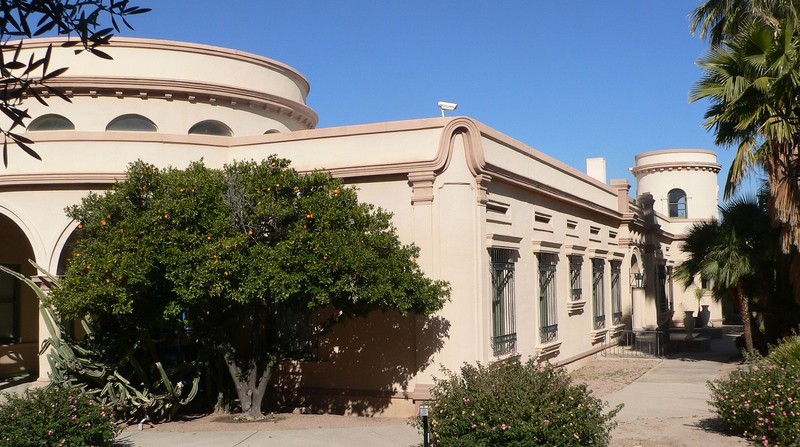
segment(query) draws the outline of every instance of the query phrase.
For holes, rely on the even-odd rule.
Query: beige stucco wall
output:
[[[76,131],[27,132],[44,161],[34,160],[11,146],[9,167],[0,176],[0,213],[10,217],[30,242],[33,259],[55,272],[65,243],[74,226],[62,212],[90,191],[101,191],[123,175],[127,164],[137,159],[163,166],[183,167],[202,158],[207,166],[218,167],[233,160],[262,159],[273,153],[290,159],[294,168],[303,171],[324,168],[358,188],[360,199],[389,210],[401,240],[420,246],[420,266],[431,278],[449,280],[453,295],[442,311],[430,318],[378,314],[350,322],[321,342],[319,359],[285,364],[279,377],[289,403],[315,402],[321,410],[362,414],[410,414],[417,399],[423,399],[441,367],[456,369],[464,362],[494,362],[491,340],[492,326],[490,248],[505,248],[515,250],[516,352],[524,357],[542,356],[564,365],[596,353],[617,329],[648,326],[655,318],[652,290],[630,289],[631,264],[644,271],[646,261],[673,265],[680,260],[678,242],[687,222],[672,222],[656,209],[653,219],[660,227],[648,226],[641,205],[630,200],[626,182],[607,185],[523,143],[467,117],[435,118],[313,130],[317,116],[305,105],[308,83],[293,69],[258,56],[190,44],[141,40],[121,40],[111,64],[90,58],[66,59],[72,67],[61,85],[75,84],[72,104],[53,99],[48,109],[31,104],[32,115],[57,112],[73,120]],[[637,158],[637,168],[664,167],[680,174],[658,177],[656,169],[639,179],[638,188],[661,198],[680,179],[705,217],[716,207],[716,176],[713,153],[706,151],[659,152]],[[539,289],[537,252],[557,254],[556,282],[558,338],[543,344],[539,336]],[[594,331],[591,295],[591,259],[604,259],[605,328]],[[104,132],[106,122],[123,113],[141,113],[158,124],[158,132]],[[234,137],[186,135],[189,126],[202,118],[223,121],[234,130]],[[611,319],[611,260],[621,262],[622,322],[616,326]],[[583,256],[582,300],[571,301],[568,254]],[[680,165],[688,153],[690,165],[706,167],[699,179]],[[93,95],[83,75],[108,81]],[[263,135],[265,129],[277,126],[286,133]],[[240,102],[248,95],[255,107]],[[635,310],[633,293],[641,294]],[[230,90],[232,85],[249,91]],[[148,94],[136,94],[138,86]]]

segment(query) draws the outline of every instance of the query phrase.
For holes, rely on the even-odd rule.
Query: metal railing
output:
[[[642,331],[621,330],[617,336],[608,340],[605,344],[602,355],[609,357],[629,357],[658,358],[666,356],[667,346],[667,334],[660,331]]]
[[[594,329],[597,330],[604,329],[606,326],[606,320],[605,315],[598,315],[594,317]]]
[[[555,325],[544,326],[540,328],[540,339],[542,343],[546,343],[556,341],[558,336],[558,324],[553,324]]]
[[[516,333],[515,333],[505,335],[493,337],[492,342],[492,346],[494,355],[497,356],[509,354],[516,352]]]

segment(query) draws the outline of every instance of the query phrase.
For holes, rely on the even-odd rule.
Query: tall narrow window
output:
[[[687,197],[685,192],[681,189],[671,189],[668,194],[669,217],[676,218],[687,218]]]
[[[582,299],[581,273],[583,258],[580,256],[569,256],[570,277],[571,297],[572,301],[578,301]]]
[[[537,255],[539,262],[539,299],[540,321],[540,339],[542,343],[545,343],[557,340],[558,333],[557,314],[556,275],[556,267],[558,258],[556,254],[540,253]]]
[[[621,261],[611,261],[611,293],[612,315],[612,322],[614,325],[618,325],[622,323],[622,309],[621,286],[620,282],[621,276]]]
[[[513,353],[516,349],[516,343],[514,297],[514,250],[494,248],[490,250],[492,290],[492,342],[493,352],[495,356]]]
[[[594,329],[597,330],[605,328],[605,307],[604,284],[604,259],[592,259],[592,287],[593,301]]]
[[[10,275],[0,273],[0,343],[12,343],[19,342],[19,312],[20,294],[18,282],[15,278]],[[10,265],[4,264],[4,266],[18,272],[20,271],[20,265]]]

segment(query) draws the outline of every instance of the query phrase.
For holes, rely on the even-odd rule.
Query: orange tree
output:
[[[160,169],[140,161],[130,165],[126,178],[104,194],[92,194],[66,212],[79,223],[80,236],[60,288],[53,291],[52,304],[65,317],[76,317],[90,313],[108,330],[126,333],[163,328],[191,328],[191,336],[203,348],[221,354],[234,383],[243,413],[250,419],[262,418],[261,405],[272,371],[305,337],[323,334],[340,321],[376,310],[394,310],[405,313],[429,314],[440,309],[450,293],[447,283],[426,278],[417,264],[418,248],[400,243],[388,213],[358,201],[356,191],[321,170],[303,175],[290,168],[287,160],[271,157],[262,162],[236,162],[217,171],[197,162],[185,169]],[[309,319],[313,312],[326,318]]]

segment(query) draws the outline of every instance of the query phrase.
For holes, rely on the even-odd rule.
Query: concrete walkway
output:
[[[679,355],[666,359],[656,367],[626,387],[605,397],[611,406],[621,403],[625,406],[617,417],[618,426],[613,433],[612,447],[691,447],[698,446],[731,447],[748,445],[742,438],[721,434],[708,405],[709,391],[706,382],[723,376],[739,366],[733,359],[737,353],[730,335],[713,341],[710,352]],[[119,445],[128,447],[181,446],[203,447],[292,446],[317,446],[348,447],[359,446],[382,447],[415,446],[421,444],[421,435],[413,428],[401,422],[396,425],[341,428],[319,428],[303,430],[247,430],[216,432],[177,432],[128,429],[118,437]]]
[[[283,446],[287,447],[314,446],[349,447],[357,446],[384,447],[404,447],[415,446],[421,443],[422,439],[415,429],[405,424],[392,426],[337,428],[298,430],[275,430],[179,433],[148,430],[123,432],[118,439],[120,446],[151,447],[161,446],[182,447],[216,447]]]
[[[741,438],[720,433],[719,422],[711,411],[708,401],[711,396],[706,382],[726,376],[740,365],[736,359],[738,354],[733,339],[737,334],[730,334],[711,341],[711,350],[707,352],[677,354],[669,357],[660,364],[626,387],[605,397],[611,407],[621,403],[625,406],[615,419],[619,424],[612,434],[612,447],[654,447],[658,446],[683,447],[703,446],[726,447],[749,445]]]

